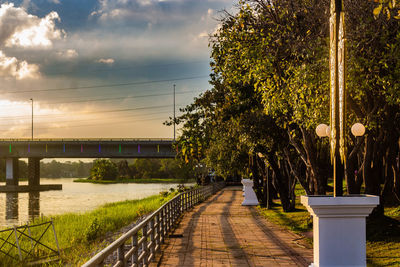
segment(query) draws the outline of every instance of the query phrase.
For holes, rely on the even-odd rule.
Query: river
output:
[[[152,195],[157,194],[161,191],[168,190],[172,187],[176,188],[178,184],[163,184],[159,183],[155,184],[152,183],[148,184],[108,184],[74,183],[72,178],[49,179],[45,178],[40,178],[40,184],[63,184],[63,190],[58,191],[54,191],[23,193],[0,193],[0,228],[16,225],[24,224],[29,220],[42,214],[46,216],[66,213],[71,212],[83,212],[92,210],[106,203],[121,201],[131,199],[140,199]],[[20,182],[22,186],[28,182]]]

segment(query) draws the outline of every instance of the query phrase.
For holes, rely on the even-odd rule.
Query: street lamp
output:
[[[33,141],[33,98],[30,98],[32,106],[31,104],[32,108],[32,109],[31,116],[32,114],[31,121],[31,138]]]
[[[330,126],[329,126],[325,124],[319,124],[316,128],[316,134],[320,137],[328,137],[330,134]],[[355,123],[351,128],[351,131],[353,135],[357,137],[362,136],[365,134],[365,128],[363,124],[359,123]]]
[[[359,123],[355,123],[351,128],[351,131],[353,135],[357,137],[358,136],[363,136],[365,132],[365,128],[363,124]]]

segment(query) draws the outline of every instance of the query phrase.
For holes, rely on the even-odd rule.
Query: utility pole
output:
[[[175,94],[176,86],[174,83],[173,88],[173,117],[174,133],[174,142],[176,139],[176,131],[175,127],[176,129],[175,116],[176,116],[175,111]]]
[[[31,116],[32,114],[31,123],[31,138],[33,141],[33,98],[29,99],[31,100],[32,105],[32,109]]]

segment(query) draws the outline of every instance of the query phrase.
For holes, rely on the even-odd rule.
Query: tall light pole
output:
[[[174,83],[173,88],[173,118],[174,134],[174,142],[176,139],[176,132],[175,127],[176,129],[175,118],[175,93],[176,86]]]
[[[345,39],[344,16],[342,0],[331,0],[330,15],[330,134],[329,132],[331,151],[331,159],[333,164],[334,170],[333,176],[334,180],[334,196],[343,196],[343,179],[344,173],[342,167],[346,160],[345,120],[345,97],[346,93],[345,76],[346,69],[345,62]]]
[[[31,138],[33,141],[33,98],[30,99],[32,104],[31,107],[32,105],[32,109],[31,116],[32,114],[31,121]]]

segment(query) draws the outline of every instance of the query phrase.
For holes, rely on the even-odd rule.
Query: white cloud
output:
[[[32,78],[38,78],[39,76],[39,68],[37,65],[33,64],[29,64],[25,61],[19,61],[17,58],[13,57],[7,57],[1,50],[0,53],[0,75],[6,77],[13,77],[19,80],[23,79]]]
[[[78,52],[76,50],[72,49],[67,49],[69,50],[57,52],[57,54],[60,58],[67,59],[72,59],[78,57]]]
[[[95,62],[107,64],[109,65],[112,65],[114,63],[114,59],[110,58],[106,59],[102,58],[98,60]]]
[[[16,7],[12,3],[8,4],[2,4],[0,7],[0,46],[15,47],[48,48],[52,46],[54,40],[63,38],[66,35],[64,31],[56,28],[55,22],[60,20],[59,16],[55,11],[51,12],[43,18],[28,14],[26,10],[20,7]]]

